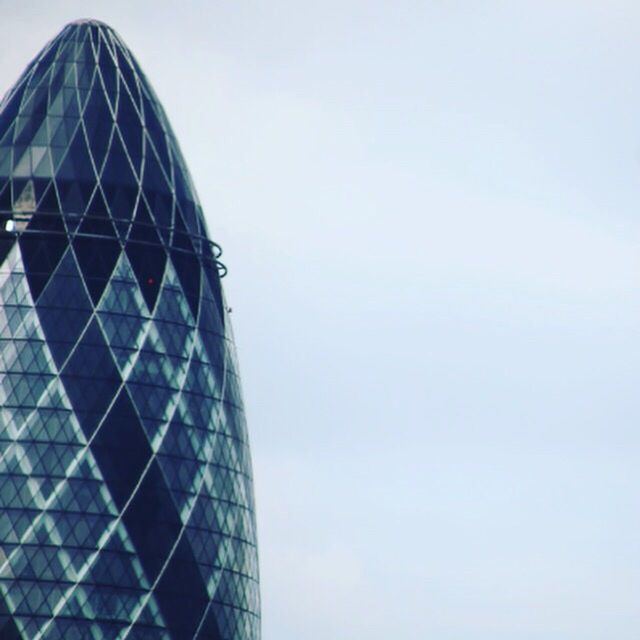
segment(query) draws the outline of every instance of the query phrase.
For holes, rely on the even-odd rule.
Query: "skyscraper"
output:
[[[0,105],[0,639],[259,639],[259,591],[251,464],[233,341],[221,285],[220,248],[210,241],[199,202],[181,152],[162,108],[132,54],[113,30],[94,20],[69,24],[32,62]]]

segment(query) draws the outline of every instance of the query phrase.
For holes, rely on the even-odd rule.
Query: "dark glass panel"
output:
[[[118,507],[122,509],[133,492],[152,454],[151,448],[126,390],[122,389],[99,430],[91,447],[110,492]]]
[[[9,97],[2,110],[0,113],[0,139],[4,138],[7,131],[14,126],[15,120],[20,108],[20,106],[26,86],[24,84],[18,88],[14,94]]]
[[[208,244],[203,244],[203,253],[205,258],[202,262],[203,266],[203,270],[210,288],[210,292],[216,305],[218,313],[218,320],[214,325],[224,327],[225,314],[224,311],[224,301],[222,291],[221,280],[216,261],[211,248]]]
[[[134,167],[139,167],[142,159],[142,143],[143,131],[140,125],[140,117],[136,111],[128,91],[122,86],[119,97],[117,116],[117,122],[119,126],[128,151],[133,161]]]
[[[212,604],[207,612],[200,632],[197,637],[197,640],[217,640],[223,637],[220,631],[216,617],[216,609],[214,604]],[[248,638],[253,638],[258,636],[247,635]]]
[[[214,273],[214,268],[207,262],[203,260],[203,270],[207,277],[202,283],[202,294],[200,302],[200,309],[199,328],[208,334],[224,335],[224,325],[223,302],[218,278],[216,281],[217,269]],[[211,281],[217,286],[214,292],[211,288]],[[211,364],[215,364],[214,360]]]
[[[55,97],[61,89],[63,84],[64,78],[64,65],[58,62],[52,64],[51,80],[49,84],[49,107]]]
[[[78,65],[77,72],[77,85],[79,89],[86,92],[91,86],[94,77],[95,69],[92,64],[84,64]],[[93,59],[93,54],[91,51],[88,56]],[[84,102],[86,102],[86,93]],[[89,51],[91,47],[88,45]]]
[[[75,130],[74,121],[69,122],[69,120],[61,116],[49,116],[49,131],[51,146],[62,151],[57,152],[54,156],[54,168],[58,166],[67,147],[71,136]]]
[[[140,198],[133,223],[126,246],[126,252],[146,303],[150,311],[154,308],[164,273],[167,256],[144,201]]]
[[[56,44],[52,44],[47,50],[42,57],[38,59],[35,65],[35,70],[31,76],[30,83],[34,85],[38,83],[43,76],[47,74],[55,57],[57,52],[57,48]]]
[[[198,318],[198,314],[200,295],[200,289],[201,269],[200,262],[196,255],[192,242],[181,216],[179,212],[176,212],[172,246],[176,249],[171,251],[171,258],[186,296],[194,318]]]
[[[15,208],[25,190],[29,184],[30,180],[26,178],[18,178],[14,177],[11,182],[12,186],[12,191],[13,199],[12,208]],[[14,155],[17,153],[23,153],[24,149],[20,148],[22,149],[14,150]]]
[[[4,640],[24,640],[18,630],[14,619],[8,615],[6,605],[3,605],[3,613],[0,613],[0,637]]]
[[[172,247],[192,252],[194,251],[194,247],[184,221],[180,208],[177,209],[175,217],[175,222],[172,241]]]
[[[104,194],[110,210],[111,215],[121,239],[125,239],[128,233],[131,219],[132,219],[138,194],[138,189],[136,185],[128,186],[123,186],[116,184],[106,184],[102,184]]]
[[[60,214],[55,213],[51,214],[35,213],[30,221],[29,230],[40,231],[44,233],[26,233],[21,235],[19,241],[28,281],[34,301],[38,298],[56,267],[68,245],[65,228]]]
[[[104,169],[101,177],[103,184],[107,184],[121,186],[132,186],[138,183],[132,171],[131,167],[124,150],[120,136],[114,134],[111,145],[108,152]],[[122,213],[112,208],[111,212],[114,217],[125,217]]]
[[[91,303],[86,293],[72,253],[67,251],[58,268],[39,298],[37,307],[39,318],[53,356],[58,366],[62,365],[80,335],[91,315]]]
[[[14,245],[16,241],[16,235],[13,233],[5,231],[3,227],[0,230],[0,263],[4,262],[5,259],[11,250]],[[4,226],[4,221],[1,222]]]
[[[199,261],[196,256],[192,253],[179,250],[171,250],[171,256],[172,262],[183,288],[186,297],[192,312],[194,319],[197,319],[200,299],[200,289],[201,267]]]
[[[116,53],[118,61],[118,67],[121,74],[121,79],[127,86],[136,105],[140,108],[141,101],[139,88],[135,77],[133,68],[131,64],[121,48],[116,48]]]
[[[78,128],[74,137],[69,146],[69,151],[55,173],[58,180],[74,181],[84,183],[88,182],[92,183],[96,183],[96,177],[88,151],[83,129]]]
[[[36,203],[40,202],[44,195],[50,190],[49,187],[53,188],[52,185],[52,181],[49,179],[34,177],[32,181],[34,188],[34,194]]]
[[[135,215],[129,236],[130,240],[137,242],[148,244],[158,245],[162,244],[154,222],[151,217],[149,210],[143,198],[141,198],[137,203]]]
[[[150,101],[146,93],[143,91],[142,96],[144,119],[144,125],[159,157],[161,163],[167,175],[171,175],[171,168],[165,133],[158,115],[158,107],[154,103]]]
[[[10,146],[2,145],[4,146],[0,146],[0,192],[8,182],[8,178],[12,175],[12,150]]]
[[[172,557],[163,574],[156,591],[158,601],[169,628],[177,638],[192,638],[197,630],[206,610],[209,600],[207,590],[187,538],[183,536],[178,544]],[[204,636],[217,640],[222,636],[216,635]],[[217,628],[208,630],[217,634]]]
[[[160,228],[160,232],[168,243],[170,233],[169,230],[172,225],[172,219],[173,197],[168,179],[163,173],[156,155],[152,148],[147,143],[144,171],[142,182],[142,186],[149,203],[153,217]]]
[[[180,165],[176,162],[175,177],[176,198],[180,206],[187,229],[193,234],[199,235],[200,231],[197,220],[196,207],[194,200],[194,195],[192,191],[187,177],[182,172]]]
[[[98,169],[101,169],[109,143],[113,126],[113,117],[108,105],[100,82],[96,80],[93,85],[88,99],[83,118],[90,150]]]
[[[86,234],[111,237],[115,239],[117,236],[112,222],[110,218],[108,208],[101,190],[98,187],[95,191],[80,225],[78,231],[79,233]]]
[[[64,116],[75,121],[77,121],[80,115],[80,111],[77,91],[75,87],[75,73],[72,73],[72,86],[63,85],[61,93],[62,97],[62,108]]]
[[[108,100],[110,100],[115,111],[115,99],[118,90],[117,81],[117,70],[103,38],[100,42],[99,59],[98,66],[104,86],[104,91]]]
[[[44,114],[32,117],[30,116],[23,116],[21,115],[16,118],[15,137],[14,144],[22,147],[26,147],[31,144],[31,142],[35,134],[38,130],[44,119]],[[16,155],[14,162],[17,162],[18,158]]]
[[[11,211],[12,207],[11,188],[11,182],[6,182],[4,187],[0,188],[0,212]]]
[[[97,305],[107,284],[121,251],[119,241],[100,237],[90,237],[78,235],[73,241],[73,247],[88,290],[95,305]]]
[[[24,100],[21,110],[21,115],[31,117],[37,123],[41,123],[47,111],[48,96],[50,83],[45,79],[37,86],[33,83],[30,85],[33,90],[28,97]],[[48,70],[47,75],[51,76],[51,70]]]
[[[60,212],[57,194],[53,184],[50,184],[49,188],[45,192],[38,202],[37,207],[37,211],[46,213]]]
[[[61,181],[56,181],[61,204],[61,209],[64,213],[66,220],[73,220],[73,216],[78,216],[84,212],[95,186],[93,182],[80,183],[75,181]]]
[[[150,581],[154,581],[168,557],[181,529],[181,522],[157,461],[153,460],[134,497],[123,516],[123,521],[137,551],[146,574]]]
[[[144,172],[142,184],[145,193],[158,192],[166,194],[171,193],[171,188],[168,181],[167,175],[163,173],[159,162],[155,152],[151,147],[148,147],[146,152]]]
[[[105,412],[120,385],[120,377],[95,318],[89,326],[61,374],[61,378],[87,438],[90,438]]]
[[[74,47],[73,60],[79,63],[79,67],[84,64],[93,62],[94,56],[91,45],[91,41],[88,36],[88,30],[81,30],[83,31],[78,33],[78,37]]]
[[[165,194],[158,192],[151,192],[146,195],[153,215],[159,228],[159,232],[164,239],[165,243],[168,244],[170,240],[172,221],[173,197],[169,192]]]

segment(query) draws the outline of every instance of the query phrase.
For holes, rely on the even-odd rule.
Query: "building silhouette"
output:
[[[41,51],[0,104],[0,639],[259,639],[258,571],[251,464],[233,340],[221,285],[220,249],[209,237],[199,202],[181,153],[163,109],[132,54],[113,30],[96,20],[71,23]]]

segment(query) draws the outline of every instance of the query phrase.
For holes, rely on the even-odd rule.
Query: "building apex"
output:
[[[102,21],[96,19],[90,18],[81,18],[68,23],[69,26],[93,26],[111,29],[109,25]]]

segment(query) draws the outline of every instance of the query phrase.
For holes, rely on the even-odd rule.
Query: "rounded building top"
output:
[[[189,172],[167,117],[154,92],[131,52],[112,28],[95,19],[82,19],[68,24],[34,59],[0,106],[0,229],[20,236],[41,233],[45,219],[48,237],[90,235],[155,246],[162,265],[167,251],[177,255],[189,254],[204,263],[213,281],[227,272],[219,260],[221,250],[209,237],[201,207]],[[154,277],[154,297],[157,293],[159,279]]]
[[[88,219],[107,212],[113,220],[134,222],[142,228],[154,227],[164,241],[185,240],[185,248],[209,246],[204,218],[195,188],[171,126],[149,82],[130,51],[112,27],[95,18],[81,18],[67,24],[55,38],[37,55],[0,106],[0,211],[12,211],[30,219],[33,213],[51,213],[60,211]],[[56,188],[49,188],[53,180]]]
[[[109,25],[102,21],[96,19],[90,18],[83,18],[72,21],[67,25],[72,26],[78,26],[82,25],[95,26],[106,28],[111,28]]]

